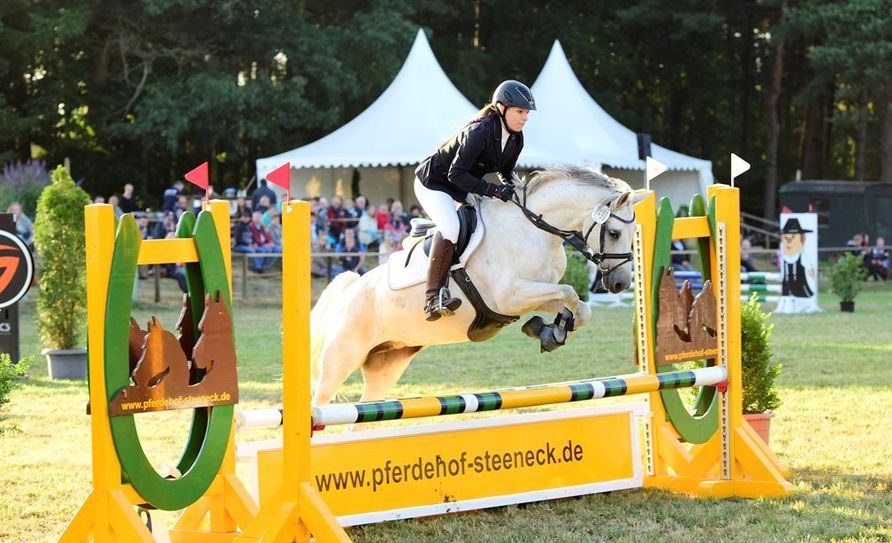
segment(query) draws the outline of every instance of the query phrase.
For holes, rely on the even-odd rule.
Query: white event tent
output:
[[[477,111],[448,78],[437,61],[423,31],[419,30],[406,60],[394,80],[378,98],[356,118],[319,140],[281,154],[256,160],[257,178],[262,179],[271,171],[286,162],[291,164],[291,186],[294,197],[350,195],[353,169],[360,171],[360,191],[377,205],[387,198],[398,198],[407,206],[416,201],[412,187],[415,167],[439,145],[455,134]],[[518,168],[531,169],[557,164],[591,165],[628,182],[634,187],[643,187],[644,162],[638,159],[636,134],[607,114],[586,91],[576,77],[559,43],[555,41],[547,61],[532,88],[538,108],[524,129],[525,146],[518,163]],[[705,187],[712,182],[711,163],[653,145],[651,154],[669,169],[651,184],[660,196],[669,196],[676,205],[686,203],[695,192],[705,194]]]
[[[334,194],[350,194],[353,168],[360,170],[360,190],[374,203],[380,203],[389,197],[401,199],[404,203],[415,202],[413,188],[415,166],[437,147],[451,137],[478,111],[451,82],[437,61],[423,31],[419,30],[407,58],[394,80],[378,98],[356,118],[317,141],[278,155],[257,160],[257,179],[263,179],[267,173],[286,162],[291,162],[292,194],[297,197],[318,195],[330,197]]]
[[[523,130],[527,144],[542,150],[562,163],[590,165],[627,182],[634,188],[644,187],[644,161],[639,159],[636,133],[622,125],[607,113],[587,92],[574,73],[559,42],[555,40],[545,65],[531,88],[537,104],[537,110]],[[675,205],[687,204],[694,193],[706,194],[706,187],[713,181],[711,161],[694,158],[653,144],[650,152],[654,158],[667,166],[667,170],[650,184],[659,196],[668,196]],[[524,151],[519,162],[526,167],[536,167],[544,164]]]

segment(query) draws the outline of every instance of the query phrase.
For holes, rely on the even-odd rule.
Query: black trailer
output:
[[[860,181],[814,180],[787,182],[779,188],[780,204],[795,212],[816,212],[818,217],[820,247],[842,247],[854,234],[866,232],[870,235],[870,241],[872,245],[878,236],[884,237],[888,242],[892,240],[892,184]]]

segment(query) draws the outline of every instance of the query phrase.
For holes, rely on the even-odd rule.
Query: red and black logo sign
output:
[[[15,303],[25,295],[31,284],[33,277],[34,269],[32,256],[27,246],[15,235],[9,232],[0,230],[0,310]]]

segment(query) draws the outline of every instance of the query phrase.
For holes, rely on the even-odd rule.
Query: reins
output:
[[[634,212],[629,220],[622,218],[610,211],[600,222],[596,216],[599,210],[592,212],[592,223],[584,235],[580,230],[566,230],[558,228],[548,223],[541,214],[536,214],[526,206],[528,183],[523,183],[522,188],[522,198],[518,198],[517,191],[510,201],[516,205],[530,222],[539,229],[562,239],[588,260],[596,264],[605,278],[617,268],[632,260],[633,256],[631,251],[624,253],[607,253],[603,252],[606,231],[606,223],[611,217],[625,224],[634,223],[635,217]],[[599,251],[595,252],[588,246],[588,240],[594,228],[600,224],[599,243]],[[606,260],[620,260],[620,262],[612,266],[605,266]]]

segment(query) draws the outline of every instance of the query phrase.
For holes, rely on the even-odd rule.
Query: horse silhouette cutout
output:
[[[677,290],[673,272],[670,268],[661,277],[659,288],[659,313],[657,319],[656,357],[658,365],[670,365],[676,363],[714,357],[711,353],[717,349],[717,318],[716,301],[712,291],[711,281],[706,281],[701,292],[695,298],[692,293],[691,282],[683,281],[681,288]]]
[[[225,390],[232,394],[233,398],[237,398],[237,377],[236,368],[237,360],[234,346],[232,321],[226,303],[222,301],[220,292],[217,292],[215,300],[209,293],[205,298],[205,309],[198,327],[201,334],[192,351],[192,358],[193,370],[203,370],[203,379],[192,387],[202,387],[209,393]]]
[[[109,414],[118,415],[178,408],[178,404],[164,401],[169,398],[178,401],[203,396],[217,395],[214,400],[186,401],[181,407],[186,408],[237,403],[236,357],[234,348],[232,322],[228,309],[219,292],[215,299],[207,294],[204,312],[198,326],[201,335],[197,341],[193,341],[192,315],[188,297],[184,296],[184,306],[177,323],[180,337],[164,329],[159,319],[153,316],[145,330],[140,329],[137,322],[131,317],[128,351],[130,373],[133,384],[122,389],[109,404]],[[186,351],[193,354],[192,362],[186,357]],[[222,392],[228,394],[224,401]]]

